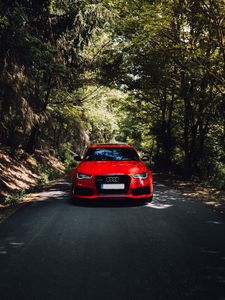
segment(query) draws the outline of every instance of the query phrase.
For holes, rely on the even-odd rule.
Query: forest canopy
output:
[[[117,0],[111,1],[101,0],[16,0],[0,1],[0,146],[9,148],[13,157],[20,150],[32,154],[36,149],[45,147],[54,149],[64,159],[67,149],[81,153],[85,146],[91,143],[122,141],[130,143],[142,151],[150,154],[154,162],[154,169],[179,174],[187,178],[193,178],[206,181],[220,188],[225,189],[225,0],[219,0],[169,0],[163,1],[155,0]]]

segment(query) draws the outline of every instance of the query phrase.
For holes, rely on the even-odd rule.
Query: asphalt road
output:
[[[225,299],[225,220],[218,214],[201,203],[184,198],[177,192],[168,189],[163,185],[155,184],[155,200],[151,205],[125,204],[120,202],[80,205],[72,205],[68,200],[69,183],[61,182],[48,192],[41,193],[34,202],[19,209],[16,213],[0,224],[0,299],[73,299],[80,300],[99,299],[133,300],[182,299],[221,299]]]

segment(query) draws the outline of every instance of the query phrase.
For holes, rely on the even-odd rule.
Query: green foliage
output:
[[[72,170],[71,169],[72,167],[76,167],[78,163],[74,160],[74,145],[71,144],[73,143],[67,142],[69,143],[64,143],[62,147],[59,150],[59,154],[60,158],[64,165],[66,171]]]
[[[11,146],[13,153],[18,147],[22,147],[31,154],[41,144],[41,140],[56,134],[55,129],[59,124],[48,127],[51,122],[63,120],[63,129],[71,128],[69,136],[65,142],[71,141],[75,136],[74,127],[78,132],[77,137],[78,143],[83,143],[82,123],[79,116],[76,101],[68,103],[72,94],[84,85],[82,75],[89,67],[87,62],[88,58],[81,55],[84,48],[90,41],[93,35],[105,22],[107,11],[100,3],[93,4],[92,1],[53,1],[46,0],[39,2],[35,1],[23,2],[12,1],[7,5],[1,3],[0,22],[0,84],[2,92],[0,96],[0,113],[2,122],[0,124],[0,136],[3,143]],[[65,97],[61,91],[71,95]],[[56,147],[62,142],[58,139]]]
[[[223,186],[214,179],[217,175],[222,178],[224,167],[224,118],[224,69],[225,61],[223,41],[224,35],[223,30],[225,6],[223,1],[150,1],[135,1],[129,2],[121,0],[115,2],[114,7],[118,16],[114,24],[114,42],[111,47],[106,48],[102,55],[101,74],[103,83],[126,90],[130,95],[128,102],[123,104],[124,118],[122,124],[120,135],[122,139],[146,148],[148,152],[153,152],[158,168],[170,171],[179,172],[187,177],[197,177],[207,181],[213,179],[215,185]]]
[[[6,30],[9,25],[9,22],[7,16],[1,16],[0,19],[0,29],[2,30]]]
[[[37,182],[38,186],[43,186],[49,182],[50,181],[58,178],[62,176],[62,172],[58,171],[58,170],[47,165],[43,165],[40,170],[40,174]]]
[[[13,193],[9,195],[5,198],[4,203],[6,205],[12,205],[17,203],[22,200],[26,193],[26,191],[21,191],[19,192]]]
[[[119,92],[119,91],[100,86],[96,88],[97,87],[92,86],[88,86],[84,92],[83,107],[86,114],[87,121],[86,122],[86,130],[88,134],[91,143],[96,143],[113,142],[118,134],[119,129],[118,124],[120,118],[118,109],[118,105],[120,101],[124,97],[123,93]]]
[[[0,4],[0,118],[0,138],[2,143],[11,147],[13,154],[20,147],[31,153],[38,147],[54,147],[67,166],[72,164],[72,151],[80,154],[89,143],[126,141],[154,156],[158,169],[177,172],[189,178],[196,177],[224,188],[225,118],[225,108],[224,104],[225,84],[224,19],[225,9],[224,0],[186,1],[148,1],[62,0],[45,0],[40,2],[32,1],[12,1]],[[40,176],[40,182],[45,182],[53,176],[50,170],[43,170]]]
[[[49,176],[48,172],[44,171],[42,171],[39,176],[38,179],[38,186],[43,186],[49,182]]]

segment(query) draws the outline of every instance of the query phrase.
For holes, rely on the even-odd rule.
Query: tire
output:
[[[72,185],[70,190],[69,197],[69,202],[72,203],[76,203],[76,200],[74,196],[73,189],[74,191],[74,186]]]

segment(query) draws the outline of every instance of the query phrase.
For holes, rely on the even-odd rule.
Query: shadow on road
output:
[[[142,206],[146,206],[147,204],[148,203],[135,201],[129,202],[129,200],[114,199],[112,200],[98,200],[90,201],[84,200],[77,201],[70,200],[69,203],[74,206],[84,207],[103,208],[121,207],[122,208]]]
[[[224,241],[225,224],[222,218],[202,205],[188,199],[177,192],[157,183],[154,186],[154,200],[148,204],[138,202],[121,200],[87,201],[75,203],[70,200],[70,182],[60,181],[52,185],[44,191],[33,196],[29,204],[25,206],[0,226],[0,295],[2,300],[13,299],[70,299],[89,300],[93,299],[124,300],[131,299],[140,300],[220,300],[225,299],[225,246]]]

